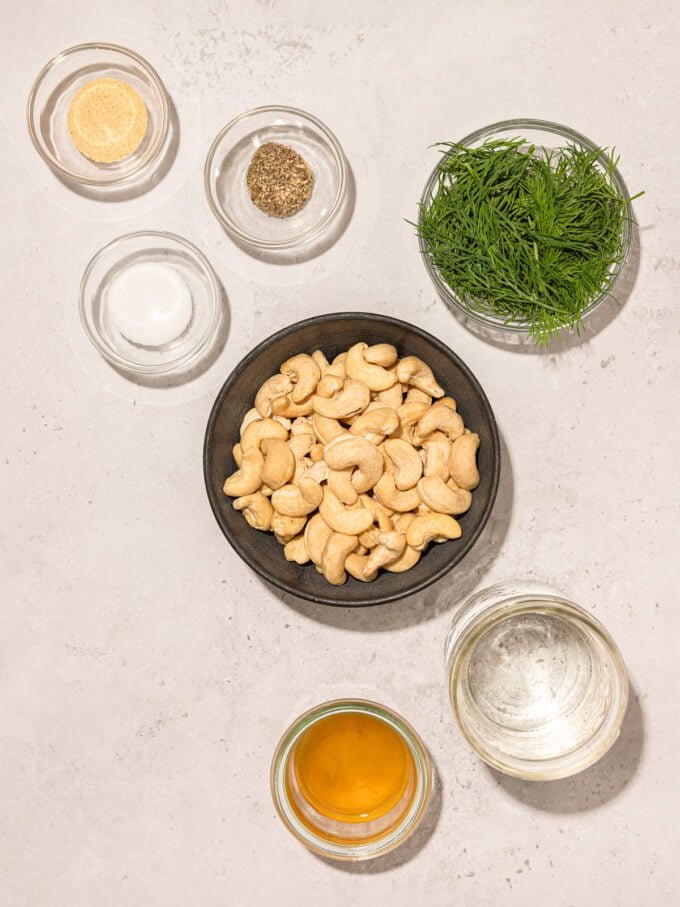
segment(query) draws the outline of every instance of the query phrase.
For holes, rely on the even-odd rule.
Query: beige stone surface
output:
[[[2,492],[0,664],[0,903],[5,907],[133,907],[386,904],[658,907],[680,902],[678,810],[678,440],[680,252],[677,90],[678,15],[670,0],[599,2],[308,2],[288,0],[219,3],[5,0],[2,19],[2,245]],[[242,564],[221,536],[207,504],[201,470],[203,431],[217,389],[246,351],[277,328],[314,313],[355,308],[394,314],[426,328],[457,351],[481,380],[495,409],[504,444],[502,483],[495,512],[475,549],[455,572],[421,595],[386,607],[353,612],[316,606],[277,594]],[[437,154],[429,145],[515,115],[560,121],[617,150],[629,189],[647,193],[634,204],[640,229],[620,298],[577,340],[565,339],[541,355],[506,349],[472,334],[436,299],[408,223]],[[443,641],[456,604],[473,590],[514,575],[546,580],[594,612],[620,643],[634,691],[621,738],[604,760],[581,776],[547,785],[516,782],[487,769],[466,747],[452,722],[444,682]],[[381,699],[411,720],[431,750],[437,769],[436,795],[422,831],[405,848],[375,864],[330,866],[290,838],[275,814],[268,788],[269,761],[280,733],[305,707],[342,694]],[[267,102],[297,105],[324,119],[345,147],[356,185],[355,215],[339,242],[318,258],[288,267],[258,261],[234,246],[212,215],[203,196],[202,164],[212,139],[232,116]],[[34,76],[52,54],[93,38],[127,45],[149,58],[167,85],[176,111],[174,158],[161,179],[140,197],[110,202],[76,193],[53,176],[28,141],[24,106]],[[196,379],[170,388],[134,384],[109,367],[85,339],[77,317],[77,289],[85,264],[101,245],[124,233],[144,228],[174,230],[199,246],[213,263],[229,297],[223,349]]]

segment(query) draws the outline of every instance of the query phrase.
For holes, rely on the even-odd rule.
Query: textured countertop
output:
[[[678,13],[671,0],[584,2],[306,2],[299,0],[219,3],[4,0],[0,98],[6,135],[0,146],[3,221],[2,492],[0,671],[0,899],[3,907],[378,904],[658,907],[680,902],[678,755],[680,747],[678,573],[679,210]],[[274,330],[319,312],[373,309],[409,320],[442,338],[470,365],[489,395],[502,434],[504,458],[498,504],[479,542],[460,567],[423,594],[376,610],[331,609],[278,594],[242,564],[220,533],[207,504],[201,466],[203,433],[214,396],[242,355]],[[409,219],[437,155],[430,145],[516,115],[560,121],[617,150],[629,190],[646,192],[634,205],[640,228],[618,303],[608,304],[582,338],[567,338],[539,354],[486,342],[461,324],[437,298],[420,260]],[[452,721],[444,683],[443,641],[454,610],[471,591],[516,575],[548,581],[596,614],[618,641],[628,668],[633,694],[620,740],[599,764],[571,780],[542,784],[514,781],[489,769],[467,748]],[[335,866],[307,852],[278,821],[268,790],[269,763],[280,733],[295,716],[318,701],[356,694],[384,702],[412,721],[430,749],[438,773],[435,794],[424,825],[407,846],[374,863]],[[259,262],[236,247],[212,216],[203,194],[202,165],[213,137],[232,116],[268,102],[298,106],[319,116],[337,134],[351,165],[357,192],[352,220],[336,244],[316,259],[290,266]],[[122,43],[146,56],[164,79],[176,111],[173,159],[160,182],[140,197],[107,203],[74,191],[55,178],[29,144],[24,105],[37,70],[60,50],[89,39]],[[199,246],[212,262],[229,299],[221,345],[195,380],[166,387],[131,382],[107,365],[85,339],[77,317],[77,289],[83,269],[95,250],[122,233],[145,228],[175,231]]]

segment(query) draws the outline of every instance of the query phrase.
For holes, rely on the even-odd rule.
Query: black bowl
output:
[[[500,464],[500,443],[493,413],[484,391],[466,364],[442,342],[417,327],[390,317],[357,312],[318,316],[294,324],[265,339],[240,362],[221,388],[209,417],[204,444],[204,475],[209,501],[218,524],[232,547],[255,572],[281,590],[318,603],[348,607],[382,604],[420,591],[444,575],[462,560],[476,542],[492,510],[499,482]],[[329,360],[359,341],[372,345],[385,341],[396,346],[400,356],[416,355],[431,367],[437,380],[456,401],[465,424],[481,436],[477,462],[482,481],[472,494],[473,502],[469,511],[457,518],[462,528],[462,538],[430,546],[414,567],[400,574],[382,571],[372,583],[363,583],[350,577],[343,586],[333,586],[310,564],[302,566],[286,560],[281,546],[272,533],[259,531],[249,526],[241,513],[232,508],[233,499],[223,493],[224,480],[237,468],[232,456],[232,447],[239,439],[239,428],[245,413],[252,407],[256,393],[266,378],[278,372],[281,364],[295,354],[321,349]]]

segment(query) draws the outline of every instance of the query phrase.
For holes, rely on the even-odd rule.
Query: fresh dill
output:
[[[478,147],[466,147],[456,143],[441,143],[443,155],[436,187],[420,206],[418,230],[425,251],[439,275],[468,309],[526,325],[533,342],[544,345],[563,327],[580,329],[583,314],[596,297],[607,293],[616,266],[622,264],[626,254],[623,226],[630,200],[619,194],[613,176],[618,160],[603,149],[590,150],[570,144],[555,150],[537,149],[523,139],[490,140]]]

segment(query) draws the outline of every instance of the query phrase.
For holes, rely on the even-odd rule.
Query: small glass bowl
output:
[[[347,165],[342,149],[332,132],[320,121],[308,113],[289,107],[267,106],[254,109],[235,118],[223,128],[214,141],[207,156],[204,171],[204,182],[207,198],[214,215],[234,240],[248,247],[269,251],[289,250],[319,238],[341,209],[347,190]],[[251,201],[246,182],[246,174],[253,155],[262,144],[272,141],[293,148],[306,162],[313,172],[314,180],[311,197],[297,213],[287,217],[276,217],[265,214]]]
[[[171,233],[144,231],[119,237],[98,251],[86,268],[80,285],[80,316],[87,335],[100,354],[113,365],[128,372],[150,375],[159,375],[178,371],[194,363],[215,335],[221,314],[221,286],[209,262],[203,254],[188,241]],[[148,262],[169,265],[177,271],[190,290],[192,302],[192,315],[187,327],[178,337],[160,346],[147,346],[132,342],[118,331],[109,311],[108,292],[114,279],[130,266]]]
[[[418,734],[404,719],[390,709],[375,702],[361,699],[342,699],[323,703],[301,715],[284,733],[276,749],[271,768],[271,791],[278,814],[291,833],[312,851],[325,857],[349,861],[358,861],[377,857],[394,849],[411,836],[421,822],[429,803],[432,787],[432,768],[428,753]],[[412,764],[407,790],[399,802],[386,816],[367,822],[341,822],[329,819],[317,812],[304,797],[295,781],[293,765],[297,743],[311,726],[322,719],[342,713],[355,713],[371,716],[384,722],[397,733],[407,748]],[[300,819],[300,812],[307,817],[307,824]]]
[[[592,152],[601,147],[580,133],[566,126],[537,119],[520,118],[498,122],[469,134],[460,140],[461,146],[478,147],[488,140],[508,140],[523,138],[527,140],[527,145],[533,144],[539,152],[543,149],[549,150],[569,144]],[[504,316],[485,311],[468,298],[458,295],[447,283],[432,262],[424,238],[419,235],[419,249],[427,271],[440,297],[450,308],[484,328],[514,334],[528,334],[532,326],[529,320],[508,319]],[[628,210],[628,215],[624,217],[622,229],[623,259],[611,268],[608,282],[591,300],[581,314],[581,321],[590,315],[601,302],[610,297],[627,263],[633,235],[633,223]],[[440,175],[441,160],[433,170],[425,186],[420,202],[419,211],[430,202],[437,189]],[[628,190],[617,168],[612,169],[612,180],[620,197],[626,201],[630,199]],[[607,165],[606,154],[598,160],[604,171]],[[559,328],[571,329],[574,325],[566,324]]]
[[[64,51],[50,60],[37,76],[29,96],[27,108],[28,129],[36,150],[55,173],[68,180],[90,186],[104,186],[117,184],[137,176],[158,157],[167,137],[169,126],[169,100],[161,79],[147,61],[132,51],[120,46],[100,42],[77,45]],[[104,77],[125,81],[139,93],[147,109],[148,121],[146,133],[138,148],[123,160],[112,163],[99,163],[89,159],[75,147],[68,128],[68,110],[74,94],[87,82]]]
[[[458,724],[466,740],[486,763],[507,774],[527,780],[551,780],[570,776],[585,769],[604,755],[619,735],[628,700],[628,684],[622,656],[606,629],[587,611],[542,584],[512,581],[495,585],[472,596],[455,615],[446,642],[446,662],[451,703]]]

